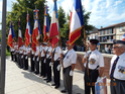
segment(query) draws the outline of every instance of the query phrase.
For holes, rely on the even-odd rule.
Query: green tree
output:
[[[39,9],[39,20],[41,28],[42,31],[43,25],[44,10],[44,3],[47,1],[43,0],[17,0],[17,2],[15,3],[13,3],[12,7],[12,11],[7,13],[7,27],[9,27],[10,20],[11,21],[12,21],[14,26],[14,30],[15,30],[17,36],[18,26],[18,21],[20,17],[21,21],[21,27],[23,35],[23,37],[25,32],[26,26],[26,18],[27,10],[30,16],[31,29],[33,29],[34,23],[34,16],[33,18],[34,14],[33,11],[35,8]]]
[[[60,28],[63,28],[63,26],[66,22],[65,13],[62,7],[59,7],[58,13],[59,25]]]

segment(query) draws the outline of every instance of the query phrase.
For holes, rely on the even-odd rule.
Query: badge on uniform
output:
[[[95,64],[96,60],[93,58],[92,57],[89,61],[90,64]]]
[[[125,74],[125,67],[120,65],[118,67],[118,72],[123,73],[121,74]]]

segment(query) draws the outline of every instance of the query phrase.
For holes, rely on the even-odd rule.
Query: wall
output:
[[[110,65],[110,61],[113,55],[107,54],[103,54],[105,67],[104,69],[104,73],[103,76],[107,76],[109,79],[109,73]],[[77,56],[77,60],[76,69],[77,69],[81,71],[85,70],[84,69],[83,63],[82,62],[82,58],[84,55],[84,53],[82,52],[77,52],[78,58]]]

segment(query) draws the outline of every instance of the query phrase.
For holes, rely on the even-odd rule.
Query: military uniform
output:
[[[95,83],[99,75],[98,68],[99,67],[104,67],[104,61],[103,57],[100,52],[96,49],[97,50],[92,51],[88,51],[85,55],[84,57],[87,57],[85,56],[89,55],[88,59],[86,63],[84,63],[85,71],[84,81],[85,85],[85,94],[90,94],[90,90],[92,87],[92,90],[93,94],[95,94]]]
[[[60,67],[61,69],[60,61],[60,57],[62,53],[62,51],[60,47],[58,45],[54,50],[53,54],[54,52],[54,64],[53,64],[54,78],[55,88],[58,88],[60,85]]]
[[[64,59],[63,60],[63,70],[64,80],[64,84],[65,90],[69,93],[67,94],[72,94],[72,82],[73,78],[72,71],[72,64],[76,64],[77,59],[77,55],[73,49],[72,49],[68,50],[68,51],[65,55]]]
[[[52,47],[50,45],[47,49],[46,64],[46,70],[47,78],[47,82],[50,82],[52,79],[52,73],[50,64],[52,56],[51,57]]]
[[[40,46],[36,46],[35,59],[35,74],[39,74],[39,58],[40,50]]]
[[[35,53],[33,49],[31,49],[31,57],[30,55],[31,59],[31,72],[34,72],[35,70]]]
[[[125,94],[125,49],[124,47],[124,52],[122,52],[122,53],[118,55],[114,55],[111,60],[110,75],[111,83],[110,81],[111,94]],[[124,44],[125,46],[125,41],[120,41],[122,40],[114,42],[114,44]],[[114,46],[114,50],[116,50],[118,51],[122,48],[115,48]]]

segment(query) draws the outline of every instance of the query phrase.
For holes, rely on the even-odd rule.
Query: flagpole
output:
[[[2,35],[1,48],[1,56],[0,69],[0,94],[5,94],[5,76],[6,62],[5,63],[6,55],[5,56],[6,49],[6,6],[7,0],[3,0],[3,4],[2,15]]]

